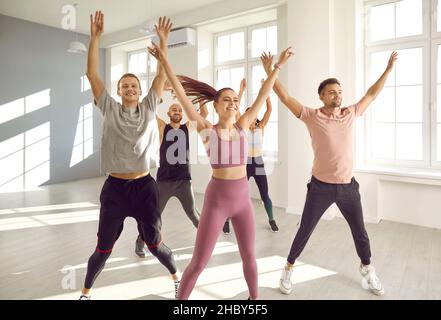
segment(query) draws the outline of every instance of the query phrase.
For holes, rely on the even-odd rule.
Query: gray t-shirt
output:
[[[136,108],[128,108],[123,106],[112,98],[105,89],[95,105],[99,108],[103,116],[101,146],[101,170],[107,173],[127,173],[148,171],[159,166],[159,135],[156,117],[156,109],[160,102],[155,90],[151,88],[148,94]]]

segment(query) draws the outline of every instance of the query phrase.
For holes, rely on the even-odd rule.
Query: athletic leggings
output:
[[[178,180],[174,181],[157,181],[157,183],[159,194],[159,208],[161,215],[170,198],[175,197],[179,200],[187,216],[195,227],[197,228],[199,223],[199,218],[200,214],[195,206],[195,200],[191,180]],[[138,226],[139,235],[141,233],[139,224]]]
[[[268,216],[269,220],[273,220],[274,219],[273,215],[273,211],[272,202],[269,196],[268,187],[268,183],[264,165],[263,159],[260,155],[260,157],[249,157],[247,164],[247,174],[248,180],[253,177],[259,190],[260,196],[264,204],[265,209]]]
[[[110,255],[115,242],[119,237],[123,229],[123,224],[126,217],[130,216],[135,218],[141,230],[141,237],[146,243],[150,251],[168,270],[172,274],[176,273],[177,269],[172,252],[162,241],[161,234],[161,216],[158,207],[158,192],[155,180],[149,175],[145,177],[133,180],[128,180],[120,179],[109,176],[103,186],[100,197],[101,206],[100,211],[98,234],[98,243],[95,251],[89,259],[84,287],[90,289],[97,277],[104,267],[106,260]]]
[[[231,217],[243,265],[244,276],[247,283],[251,299],[256,299],[258,296],[258,285],[257,266],[255,256],[255,227],[254,214],[251,203],[247,177],[237,180],[225,180],[217,179],[213,177],[209,183],[205,192],[204,203],[198,229],[192,258],[190,263],[185,270],[182,277],[179,288],[178,299],[188,299],[193,289],[200,274],[208,263],[226,218]]]
[[[259,191],[262,202],[263,201],[266,212],[269,220],[274,220],[272,202],[269,196],[268,187],[268,183],[266,174],[264,166],[263,158],[261,157],[248,157],[247,168],[247,175],[248,181],[252,176],[255,181]],[[229,222],[228,218],[225,222]]]

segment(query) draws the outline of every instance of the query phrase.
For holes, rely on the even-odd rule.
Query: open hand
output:
[[[104,15],[101,11],[97,11],[96,10],[94,18],[92,14],[90,14],[90,29],[91,37],[98,37],[103,33],[104,29]]]
[[[245,90],[246,86],[247,86],[247,82],[245,78],[241,80],[240,87],[241,90]]]
[[[295,54],[291,51],[292,47],[291,46],[289,47],[280,53],[279,58],[277,63],[280,65],[282,65],[287,62],[289,58]]]
[[[267,74],[271,73],[272,69],[272,65],[273,57],[270,52],[266,53],[267,52],[263,52],[260,57],[263,67]]]
[[[157,25],[155,25],[155,29],[157,34],[160,39],[160,40],[167,41],[171,30],[172,24],[169,18],[167,18],[164,16],[165,17],[160,17]]]
[[[166,59],[166,58],[164,53],[156,43],[152,42],[152,46],[151,46],[147,48],[149,53],[154,57],[156,58],[159,63],[163,63]]]
[[[398,53],[395,51],[394,50],[391,54],[390,58],[388,62],[387,68],[385,69],[390,70],[393,68],[396,61],[398,57]]]

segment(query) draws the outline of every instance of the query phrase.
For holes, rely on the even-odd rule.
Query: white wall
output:
[[[75,38],[75,33],[6,16],[0,14],[0,154],[0,192],[8,191],[13,192],[36,187],[40,185],[58,183],[80,179],[86,179],[100,175],[99,147],[100,123],[98,110],[93,110],[93,131],[95,135],[93,142],[93,154],[85,159],[79,157],[76,137],[81,108],[92,101],[92,92],[81,86],[86,68],[86,58],[84,54],[74,54],[66,51],[70,42]],[[28,146],[24,141],[25,136],[37,137],[36,143]],[[86,44],[89,38],[79,34],[78,40]],[[100,75],[105,76],[104,62],[99,69]],[[100,50],[100,58],[104,61],[104,50]]]
[[[418,178],[400,176],[385,174],[378,174],[362,172],[356,172],[356,176],[360,183],[361,193],[363,199],[364,211],[365,216],[372,222],[378,222],[382,220],[394,221],[441,229],[440,201],[441,197],[441,181],[436,179]]]
[[[333,13],[333,1],[327,0],[318,0],[314,1],[288,1],[288,42],[294,46],[295,55],[288,65],[288,77],[287,86],[289,93],[306,106],[315,107],[320,106],[320,101],[318,100],[317,87],[322,80],[331,76],[332,72],[336,69],[333,50],[338,44],[332,45],[333,37],[333,17],[329,14]],[[287,212],[301,214],[303,208],[306,192],[306,183],[310,179],[310,175],[313,157],[309,135],[303,123],[290,114],[288,120],[288,136],[286,140],[286,145],[288,149],[288,200]]]

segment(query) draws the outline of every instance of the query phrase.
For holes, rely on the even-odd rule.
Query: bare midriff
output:
[[[264,154],[263,153],[261,148],[251,148],[251,146],[248,150],[248,157],[260,157]]]
[[[247,176],[246,167],[246,165],[243,165],[239,166],[226,168],[212,169],[213,171],[212,176],[215,178],[225,180],[237,180],[243,178]]]
[[[146,172],[127,173],[110,173],[111,176],[119,179],[128,180],[132,180],[141,178],[146,176],[149,175],[149,171],[144,171]]]

